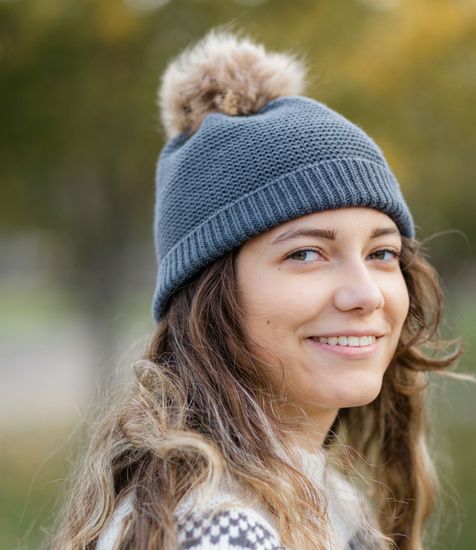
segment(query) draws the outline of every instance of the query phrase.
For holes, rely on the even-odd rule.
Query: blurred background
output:
[[[153,327],[150,309],[156,271],[152,234],[155,165],[163,142],[156,105],[159,76],[172,56],[203,36],[212,26],[230,23],[276,50],[293,50],[307,55],[312,79],[308,92],[364,128],[380,144],[402,187],[417,224],[417,238],[425,240],[430,259],[440,273],[446,298],[445,336],[463,336],[466,352],[456,370],[475,373],[476,350],[476,182],[476,1],[470,0],[139,0],[0,0],[0,517],[0,549],[37,548],[50,527],[92,406],[115,381],[114,373],[138,358]],[[431,404],[437,460],[444,489],[440,502],[446,509],[439,519],[441,534],[434,548],[468,550],[476,548],[476,407],[474,386],[463,381],[432,381]]]

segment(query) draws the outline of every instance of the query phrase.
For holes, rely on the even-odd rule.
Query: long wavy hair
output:
[[[118,549],[173,549],[177,547],[177,527],[174,512],[180,500],[196,487],[215,487],[228,475],[246,487],[251,501],[262,504],[274,517],[284,545],[294,550],[326,549],[326,500],[315,485],[296,466],[293,446],[288,443],[294,427],[278,405],[285,397],[265,377],[266,366],[251,352],[244,324],[235,274],[237,249],[213,263],[173,296],[166,316],[155,328],[144,356],[133,364],[133,381],[126,395],[112,403],[94,427],[89,449],[78,468],[54,538],[54,550],[92,549],[120,500],[127,494],[134,493],[134,507],[124,523]],[[440,485],[427,446],[427,413],[425,402],[430,373],[467,379],[471,377],[449,371],[463,351],[462,339],[445,340],[440,333],[444,296],[437,272],[428,261],[421,242],[404,237],[400,265],[409,292],[410,306],[395,353],[385,373],[380,395],[368,405],[340,410],[323,444],[343,473],[356,472],[378,528],[382,548],[423,549],[427,519],[434,509]]]

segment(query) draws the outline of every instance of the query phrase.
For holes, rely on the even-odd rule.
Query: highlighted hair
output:
[[[249,350],[241,317],[234,267],[235,251],[218,260],[174,296],[164,320],[155,329],[145,356],[134,364],[135,383],[124,399],[99,418],[89,450],[77,477],[52,547],[57,550],[91,549],[125,493],[134,493],[134,510],[125,523],[118,548],[176,549],[177,534],[174,511],[181,498],[199,485],[214,487],[227,475],[241,482],[248,490],[251,503],[261,502],[275,519],[284,546],[306,550],[326,550],[327,521],[325,496],[296,466],[294,451],[288,442],[294,426],[280,414],[278,404],[283,397],[274,390],[263,375],[265,368]],[[403,237],[401,268],[410,294],[410,308],[395,355],[385,374],[380,395],[369,405],[341,410],[324,443],[336,465],[348,476],[357,474],[379,530],[369,521],[368,530],[375,538],[375,548],[423,549],[426,520],[434,509],[439,483],[427,450],[425,397],[430,373],[465,378],[448,370],[462,353],[460,340],[444,341],[440,334],[443,294],[436,270],[428,263],[418,241]]]

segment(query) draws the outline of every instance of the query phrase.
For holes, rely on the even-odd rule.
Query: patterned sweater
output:
[[[178,549],[185,550],[286,550],[281,541],[277,527],[267,511],[262,507],[251,507],[244,503],[239,494],[239,489],[228,486],[205,498],[197,490],[179,505],[175,514],[178,530]],[[377,550],[381,547],[378,541],[367,533],[363,526],[364,503],[355,488],[339,473],[332,467],[325,468],[325,452],[313,453],[299,449],[304,471],[326,492],[329,509],[329,528],[331,539],[327,550]],[[124,518],[133,510],[133,498],[125,498],[117,507],[111,520],[99,539],[95,550],[113,550],[119,536]],[[217,512],[209,521],[206,511],[211,506],[222,502],[233,503],[233,508]]]

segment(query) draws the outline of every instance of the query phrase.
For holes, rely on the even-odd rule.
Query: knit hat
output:
[[[158,322],[166,312],[171,295],[206,266],[252,237],[286,221],[319,211],[354,206],[376,208],[392,218],[403,236],[414,237],[413,220],[398,183],[378,145],[359,127],[321,102],[301,95],[305,77],[304,62],[294,54],[269,53],[261,45],[227,32],[212,30],[192,48],[187,49],[170,63],[163,76],[159,94],[159,103],[167,139],[157,164],[154,236],[158,263],[158,276],[152,307],[154,319]]]

